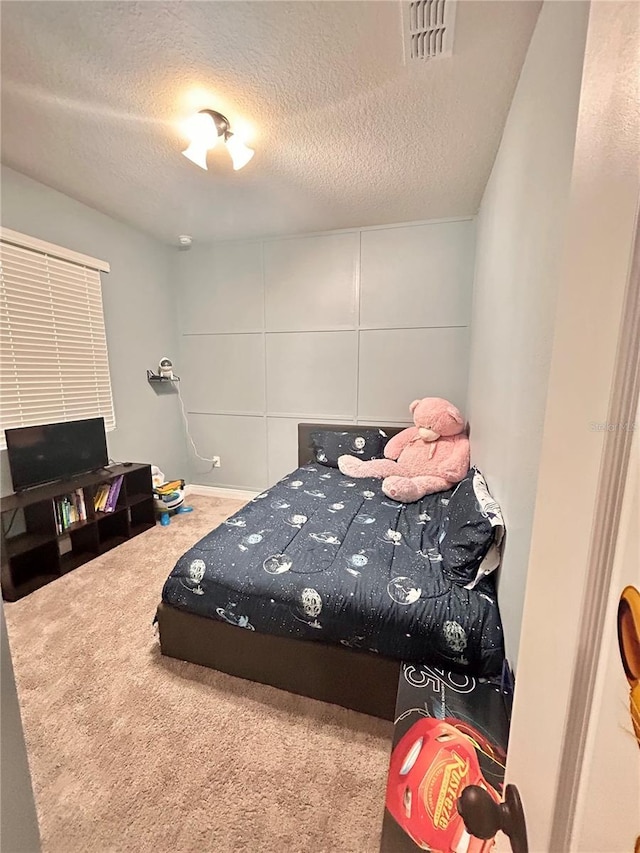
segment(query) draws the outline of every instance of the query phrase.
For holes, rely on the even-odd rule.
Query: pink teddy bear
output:
[[[429,494],[449,489],[463,479],[468,472],[470,464],[470,448],[462,415],[454,405],[442,398],[425,398],[411,402],[410,406],[415,426],[403,430],[388,441],[384,450],[385,459],[363,461],[348,455],[341,455],[338,460],[339,470],[345,475],[356,478],[374,477],[383,479],[382,490],[389,498],[406,503],[414,502]]]

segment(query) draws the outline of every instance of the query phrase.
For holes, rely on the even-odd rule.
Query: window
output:
[[[3,429],[103,416],[108,430],[115,426],[102,303],[100,270],[109,272],[108,264],[2,228],[0,234],[0,447],[7,447]]]

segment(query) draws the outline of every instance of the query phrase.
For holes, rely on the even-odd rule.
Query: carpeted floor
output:
[[[389,723],[161,656],[151,623],[164,580],[180,553],[241,506],[233,501],[193,496],[194,513],[173,519],[168,528],[157,527],[14,604],[4,604],[45,853],[68,853],[118,851],[169,853],[192,851],[276,853],[372,853],[378,849],[391,730]]]

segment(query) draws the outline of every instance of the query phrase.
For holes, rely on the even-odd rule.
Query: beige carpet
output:
[[[161,656],[151,623],[164,580],[182,552],[241,505],[233,501],[193,496],[194,513],[173,519],[169,527],[153,529],[5,609],[45,853],[197,851],[271,853],[374,853],[378,849],[391,730],[389,723]]]

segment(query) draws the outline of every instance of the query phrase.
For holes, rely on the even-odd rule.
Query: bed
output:
[[[500,674],[503,661],[502,630],[491,571],[496,567],[503,522],[498,508],[486,489],[482,475],[474,468],[456,488],[405,506],[383,495],[380,480],[350,478],[318,461],[326,459],[317,436],[345,436],[356,454],[361,451],[363,427],[299,424],[299,468],[262,493],[191,548],[180,559],[165,583],[157,615],[162,653],[389,719],[393,717],[400,661],[430,664],[444,669],[488,677]],[[397,429],[382,428],[389,438]]]

